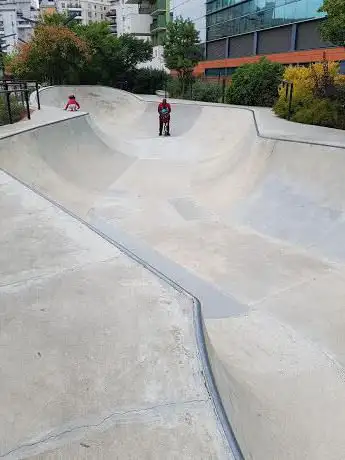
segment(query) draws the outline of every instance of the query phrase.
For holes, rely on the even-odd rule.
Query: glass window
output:
[[[239,34],[246,33],[266,28],[322,17],[324,14],[317,11],[320,5],[320,0],[249,0],[245,2],[239,3],[239,0],[214,0],[207,4],[207,16],[206,23],[209,27],[208,32],[208,39],[214,39]],[[228,4],[229,8],[221,9],[227,6]]]

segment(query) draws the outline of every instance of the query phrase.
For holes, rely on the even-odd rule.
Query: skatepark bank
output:
[[[162,139],[157,136],[156,104],[110,88],[73,87],[86,113],[68,116],[57,111],[70,88],[55,87],[42,90],[41,96],[46,118],[27,130],[3,137],[0,146],[0,165],[2,169],[86,222],[103,235],[121,245],[200,300],[211,366],[224,407],[244,457],[250,459],[342,459],[344,447],[342,427],[345,420],[344,371],[344,228],[344,151],[340,133],[332,146],[332,130],[320,131],[328,139],[323,146],[319,128],[305,127],[297,142],[283,134],[262,136],[258,120],[265,112],[209,105],[173,103],[172,138]],[[181,452],[169,458],[220,458],[226,450],[184,457]],[[213,445],[222,445],[222,428],[212,426]],[[292,131],[294,124],[285,125]]]

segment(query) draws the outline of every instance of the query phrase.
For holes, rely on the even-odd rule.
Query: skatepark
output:
[[[33,112],[32,120],[0,128],[1,283],[0,382],[0,458],[9,459],[234,459],[283,460],[288,459],[339,460],[344,457],[345,389],[345,233],[345,133],[335,130],[292,123],[275,118],[269,110],[180,101],[172,101],[171,138],[158,137],[157,97],[139,96],[105,87],[50,87],[40,90],[42,110]],[[72,113],[62,111],[63,101],[74,91],[83,111]]]

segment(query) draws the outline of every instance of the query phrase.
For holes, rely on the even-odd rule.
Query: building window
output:
[[[211,0],[207,5],[207,14],[206,18],[207,32],[207,39],[211,40],[219,38],[252,32],[256,30],[260,30],[306,20],[321,18],[325,14],[317,12],[320,2],[317,0],[250,0],[240,3],[240,0]]]
[[[62,1],[61,6],[64,10],[65,8],[65,3],[63,2]]]
[[[89,10],[88,15],[88,17],[91,18],[92,16],[92,14]]]

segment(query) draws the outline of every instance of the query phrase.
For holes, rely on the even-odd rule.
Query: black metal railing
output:
[[[287,119],[289,120],[291,119],[292,111],[292,104],[294,87],[294,83],[286,80],[282,80],[281,85],[283,86],[281,87],[285,89],[285,100],[288,100],[288,112]]]
[[[30,95],[35,92],[36,93],[37,109],[40,110],[41,108],[39,92],[39,86],[37,81],[19,80],[0,80],[0,91],[3,113],[2,120],[0,120],[0,124],[14,123],[19,119],[26,115],[28,119],[31,119],[30,102]]]

